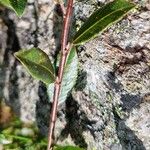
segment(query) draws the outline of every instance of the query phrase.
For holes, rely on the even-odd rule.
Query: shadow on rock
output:
[[[146,149],[143,144],[141,140],[135,135],[134,131],[133,131],[128,127],[126,126],[125,121],[126,120],[121,119],[118,115],[115,110],[115,108],[113,108],[113,111],[115,119],[116,129],[118,137],[118,138],[120,141],[121,146],[122,144],[123,150],[146,150]]]
[[[87,81],[87,73],[85,71],[81,70],[79,72],[78,70],[77,81],[74,88],[76,91],[84,91],[82,90],[86,87]]]
[[[121,100],[123,104],[122,105],[123,110],[127,111],[128,112],[132,111],[132,109],[136,107],[141,103],[142,99],[140,96],[140,95],[125,94],[121,94]]]
[[[89,124],[94,124],[94,122],[91,122],[83,111],[80,111],[80,114],[78,114],[79,110],[79,105],[73,98],[70,93],[70,95],[66,101],[66,106],[59,107],[58,116],[58,120],[59,118],[59,113],[65,115],[65,118],[62,118],[67,121],[67,123],[64,129],[63,128],[60,134],[60,137],[58,137],[58,140],[62,140],[68,136],[69,135],[70,135],[75,144],[81,147],[86,148],[88,146],[83,136],[83,132],[87,130],[89,130],[86,125]],[[38,94],[41,100],[36,103],[36,118],[37,124],[40,130],[43,135],[47,135],[48,131],[49,121],[49,114],[52,106],[48,101],[47,89],[44,85],[44,84],[40,83]],[[57,56],[59,52],[61,47],[60,43],[60,39],[62,30],[62,25],[61,27],[63,16],[62,18],[62,13],[60,10],[60,6],[56,4],[55,8],[55,12],[53,18],[54,18],[53,23],[53,36],[55,40],[56,49],[50,54],[55,58],[54,63],[55,65],[57,61]],[[85,88],[87,81],[87,73],[83,71],[79,71],[78,76],[77,83],[75,86],[75,90],[81,91]],[[71,31],[71,35],[69,36],[72,36],[74,31]],[[91,130],[90,132],[94,137],[94,132],[93,134]]]
[[[2,67],[2,72],[1,76],[5,77],[4,78],[3,81],[3,85],[1,86],[3,91],[3,96],[7,104],[10,105],[17,114],[20,115],[20,103],[18,97],[18,78],[16,69],[17,63],[16,59],[14,58],[13,53],[19,50],[20,48],[20,46],[18,38],[16,34],[16,30],[15,23],[10,19],[8,14],[8,10],[7,9],[0,12],[0,17],[3,21],[5,25],[6,25],[8,29],[7,30],[7,37],[6,46],[7,46],[5,50],[4,55]]]
[[[121,105],[124,111],[127,111],[129,114],[129,112],[133,110],[132,109],[137,107],[141,102],[142,100],[141,96],[138,94],[134,94],[134,95],[124,91],[123,88],[123,86],[120,82],[116,77],[114,72],[109,72],[108,75],[108,82],[111,89],[115,89],[113,90],[117,93],[121,93],[123,90],[124,92],[124,94],[121,94],[121,98],[120,100],[122,101],[122,105]]]
[[[61,49],[61,41],[60,39],[62,31],[62,21],[63,19],[61,9],[59,4],[56,4],[54,10],[55,12],[53,18],[54,18],[53,23],[53,36],[55,40],[55,44],[56,46],[55,50],[51,52],[51,56],[52,54],[54,58],[56,58],[54,61],[55,66],[57,61],[57,56],[59,53]]]
[[[66,101],[65,107],[64,109],[64,104],[62,108],[59,108],[58,117],[59,119],[59,113],[63,113],[65,116],[65,118],[64,118],[67,122],[67,123],[64,129],[63,128],[60,134],[60,136],[57,140],[62,140],[68,136],[70,134],[71,137],[75,144],[83,148],[87,148],[87,144],[82,134],[83,134],[84,131],[89,130],[86,125],[91,125],[95,123],[93,122],[92,122],[87,118],[86,114],[82,111],[79,111],[79,105],[73,98],[70,93],[70,95]],[[40,99],[36,104],[36,119],[38,127],[40,131],[43,135],[47,135],[48,131],[49,121],[49,115],[51,108],[52,105],[48,102],[47,88],[45,86],[41,81],[39,85],[38,94]],[[90,133],[93,135],[94,137],[94,133]],[[79,75],[80,77],[84,74],[80,75],[82,74]],[[81,90],[79,87],[81,86],[77,87]],[[78,113],[80,112],[80,114]],[[91,130],[90,132],[92,132]]]
[[[120,118],[116,111],[115,106],[113,106],[113,112],[115,121],[117,136],[118,134],[118,138],[120,141],[121,146],[122,144],[123,150],[146,150],[146,149],[143,144],[141,140],[136,136],[134,131],[132,131],[127,125],[126,127],[125,121],[127,120]],[[127,94],[121,94],[121,99],[122,103],[121,108],[122,106],[123,110],[129,113],[141,103],[141,99],[140,95],[133,95],[129,93],[125,93]],[[123,91],[123,87],[121,83],[118,81],[115,75],[115,73],[111,72],[109,72],[108,75],[108,81],[110,88],[115,90],[116,93],[119,93]]]
[[[71,95],[70,95],[67,100],[66,102],[65,117],[67,121],[67,123],[65,127],[61,132],[61,134],[59,138],[61,140],[68,137],[68,135],[70,135],[75,144],[81,147],[82,148],[87,148],[88,145],[87,144],[83,136],[83,132],[90,129],[87,128],[87,124],[91,125],[95,123],[93,122],[91,122],[87,117],[84,111],[80,111],[79,108],[79,104],[75,101]],[[94,133],[90,133],[93,135],[94,135]]]
[[[122,85],[117,79],[114,72],[108,72],[107,76],[107,80],[110,87],[112,89],[117,93],[121,91],[122,89]]]
[[[42,135],[48,135],[48,131],[50,116],[50,112],[52,105],[53,104],[48,101],[49,99],[47,92],[47,89],[45,85],[41,82],[40,81],[38,91],[39,101],[37,101],[36,106],[36,119],[37,125]],[[59,53],[60,49],[60,42],[61,32],[62,28],[61,28],[62,16],[63,15],[59,14],[60,8],[60,6],[56,4],[54,10],[55,12],[53,18],[54,18],[53,23],[53,36],[55,40],[54,42],[55,42],[56,47],[54,51],[51,51],[51,55],[55,58],[54,63],[55,65],[57,61],[57,54]],[[45,22],[45,26],[44,31],[46,33],[48,29],[49,24],[47,22],[48,17]],[[38,23],[37,11],[34,12],[36,13],[35,14],[37,30],[38,32],[38,28],[37,21]],[[35,39],[35,46],[39,45],[38,44],[38,40]],[[36,9],[36,5],[35,8],[36,11]],[[37,35],[34,36],[37,37]]]
[[[62,107],[59,107],[58,113],[58,117],[59,119],[59,114],[64,113],[62,114],[66,116],[62,119],[64,119],[68,122],[67,123],[64,129],[63,128],[60,134],[60,136],[57,140],[62,140],[68,136],[69,135],[70,135],[75,144],[81,147],[86,148],[87,148],[87,144],[82,134],[83,134],[84,131],[89,130],[86,125],[91,125],[95,123],[89,120],[84,112],[79,110],[79,105],[73,98],[71,94],[70,94],[66,101],[66,105],[62,104]],[[48,131],[49,121],[49,115],[52,105],[48,101],[47,89],[43,83],[41,81],[40,83],[38,93],[40,99],[36,104],[36,119],[38,127],[43,135],[47,135]],[[77,83],[81,83],[80,84],[76,84],[76,90],[83,90],[86,84],[86,72],[80,71],[79,74],[77,81]],[[93,131],[90,131],[93,136],[94,138],[94,133],[91,132]],[[79,85],[84,82],[82,85],[83,86]]]
[[[41,100],[37,101],[36,106],[36,119],[37,125],[42,135],[46,135],[48,134],[49,118],[50,111],[51,107],[51,103],[48,102],[48,98],[49,100],[47,93],[47,89],[45,85],[43,84],[45,83],[40,82],[39,85],[38,94],[40,99]]]

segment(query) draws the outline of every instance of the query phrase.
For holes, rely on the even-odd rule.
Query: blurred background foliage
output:
[[[39,132],[39,131],[35,123],[23,123],[14,113],[11,108],[7,105],[1,100],[0,101],[0,150],[46,150],[47,144],[47,138],[42,136]],[[54,146],[54,150],[84,150],[82,149],[77,147],[71,146],[62,146],[56,145],[58,146]]]
[[[21,122],[18,117],[14,114],[11,108],[4,103],[5,102],[0,101],[0,150],[42,150],[46,149],[47,143],[47,142],[46,138],[41,135],[40,134],[38,130],[38,129],[34,123],[25,123]]]

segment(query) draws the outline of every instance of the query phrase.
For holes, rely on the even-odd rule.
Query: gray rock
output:
[[[149,9],[150,1],[137,1],[139,7],[136,11],[132,12],[120,22],[112,27],[103,34],[98,36],[97,38],[85,44],[84,47],[80,47],[78,53],[80,64],[79,73],[76,85],[72,91],[66,102],[59,107],[55,133],[57,138],[58,144],[71,145],[77,145],[89,150],[150,150],[150,117],[149,113],[150,69],[150,24]],[[60,49],[60,38],[62,27],[62,18],[57,12],[55,4],[50,0],[44,0],[34,1],[30,0],[25,13],[21,19],[17,18],[14,13],[8,10],[1,10],[0,31],[0,41],[0,61],[1,65],[0,72],[0,95],[8,104],[12,106],[15,111],[20,117],[25,122],[35,121],[43,134],[46,135],[48,130],[49,114],[51,104],[49,104],[46,89],[43,84],[33,79],[15,59],[13,53],[22,48],[26,49],[34,46],[39,47],[47,53],[52,61],[55,55]],[[92,12],[98,7],[97,3],[103,5],[107,1],[99,1],[87,0],[81,1],[77,0],[74,6],[74,19],[77,29],[73,29],[72,34],[76,31]]]

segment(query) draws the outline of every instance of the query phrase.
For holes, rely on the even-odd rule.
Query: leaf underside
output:
[[[73,44],[77,45],[87,41],[95,37],[98,33],[103,32],[103,31],[114,23],[115,23],[124,17],[129,11],[135,7],[135,4],[129,2],[125,0],[116,0],[112,2],[107,4],[103,7],[94,12],[89,18],[83,25],[79,30],[74,37],[73,42]]]
[[[54,69],[50,60],[49,59],[49,58],[46,53],[41,50],[38,48],[33,48],[29,50],[22,50],[18,52],[15,53],[15,57],[21,62],[32,76],[33,77],[39,80],[40,80],[46,84],[49,84],[54,82],[55,80],[55,74]]]
[[[61,90],[59,98],[59,104],[64,102],[66,99],[69,93],[73,87],[76,81],[78,68],[78,59],[77,54],[75,48],[72,48],[67,58],[66,65],[65,65],[63,77],[62,82]],[[53,83],[49,85],[48,86],[47,90],[49,97],[50,101],[52,102],[54,87],[54,83]],[[60,59],[59,57],[57,64],[58,66]]]

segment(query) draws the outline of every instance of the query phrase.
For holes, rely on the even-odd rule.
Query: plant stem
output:
[[[56,119],[57,113],[58,100],[60,92],[61,86],[63,75],[64,69],[66,62],[67,57],[70,50],[72,46],[72,45],[68,44],[68,38],[69,30],[71,19],[73,7],[73,0],[68,0],[67,9],[66,11],[66,15],[64,17],[63,24],[63,28],[61,40],[61,58],[59,66],[58,76],[56,78],[54,89],[54,94],[53,99],[52,110],[50,116],[50,122],[48,138],[48,145],[47,150],[51,150],[52,148],[52,140],[54,137],[54,131]]]

